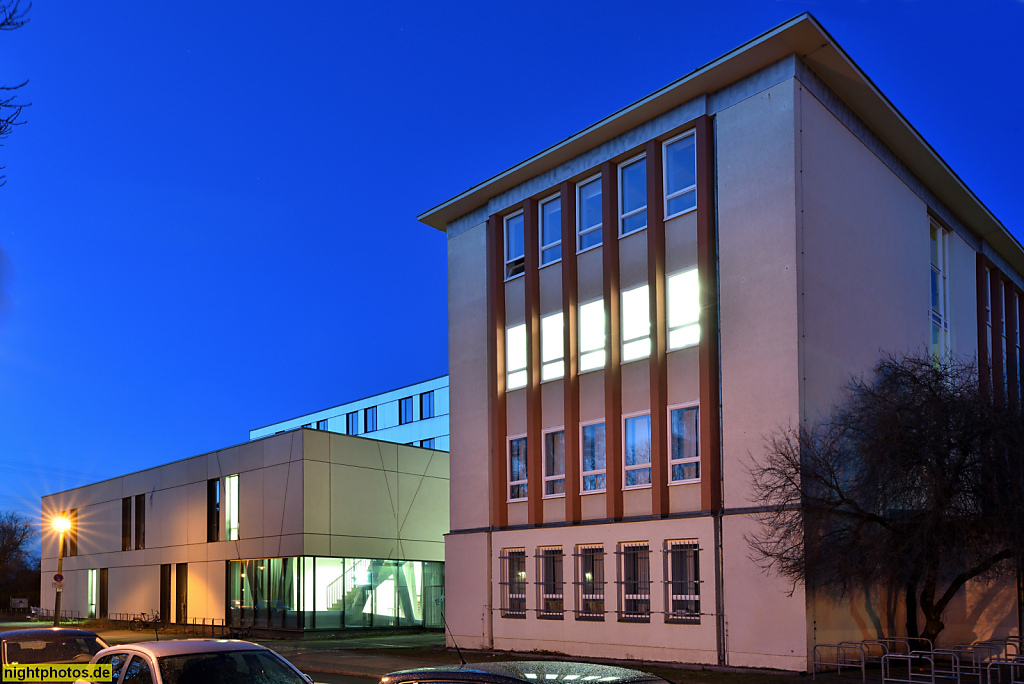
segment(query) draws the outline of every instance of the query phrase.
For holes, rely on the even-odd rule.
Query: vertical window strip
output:
[[[541,351],[542,361],[541,378],[542,382],[555,380],[563,377],[565,372],[564,363],[563,317],[560,311],[541,318]]]
[[[420,398],[420,420],[434,417],[434,392],[432,391],[421,393]]]
[[[525,549],[503,549],[499,558],[500,562],[500,574],[501,598],[500,613],[502,618],[513,618],[524,619],[526,615],[526,564]]]
[[[646,157],[642,155],[618,165],[619,179],[619,235],[623,236],[647,228],[647,186]]]
[[[359,411],[348,412],[346,416],[346,434],[351,435],[359,435]]]
[[[565,463],[564,440],[564,430],[560,429],[544,432],[544,497],[565,495]]]
[[[225,477],[225,499],[226,537],[228,541],[239,540],[239,496],[238,475],[235,474]]]
[[[541,619],[563,619],[564,612],[563,591],[563,553],[561,547],[539,548],[536,556],[537,570],[537,617]]]
[[[579,305],[578,312],[579,347],[579,373],[603,368],[606,362],[605,317],[604,299],[593,301]]]
[[[694,130],[665,142],[663,149],[663,167],[665,206],[665,221],[696,208],[696,147]]]
[[[929,315],[932,354],[936,358],[943,358],[949,351],[949,337],[947,267],[947,238],[946,231],[933,222],[930,225],[930,291],[931,297]],[[992,319],[990,314],[989,318],[990,326]]]
[[[581,459],[581,492],[604,492],[606,488],[606,457],[605,424],[601,422],[581,425],[580,455]]]
[[[649,414],[624,417],[624,431],[623,440],[624,452],[623,465],[624,471],[623,488],[642,487],[651,486],[651,423]]]
[[[506,392],[527,386],[527,352],[526,325],[523,323],[506,329]]]
[[[620,543],[618,552],[619,562],[618,584],[619,592],[619,621],[628,622],[649,622],[651,613],[650,594],[650,576],[649,547],[647,543]]]
[[[526,500],[528,495],[527,450],[527,439],[525,435],[509,438],[508,445],[509,490],[508,496],[509,501],[519,501]]]
[[[602,545],[584,545],[576,547],[575,558],[576,619],[583,621],[603,621],[605,617],[605,593],[604,550]]]
[[[524,219],[522,211],[521,211],[504,218],[505,254],[505,279],[508,280],[521,274],[525,271]]]
[[[644,285],[621,292],[622,359],[623,363],[643,358],[649,357],[651,350],[650,329],[649,286]]]
[[[699,547],[696,541],[668,541],[665,548],[665,596],[666,602],[665,621],[671,623],[700,623]]]
[[[700,477],[699,444],[698,432],[699,428],[698,411],[698,406],[670,408],[670,439],[669,482],[674,483],[699,481]]]
[[[67,539],[67,556],[78,556],[78,508],[68,511],[69,528],[66,535]]]
[[[693,346],[700,342],[700,311],[698,270],[695,268],[674,274],[667,278],[668,332],[668,348],[672,350]]]
[[[541,266],[556,262],[561,259],[561,200],[559,195],[555,196],[542,201],[539,206],[539,232],[540,258],[539,262]]]
[[[135,549],[140,550],[145,549],[146,494],[140,494],[135,496]]]
[[[377,428],[377,406],[369,407],[364,410],[364,428],[365,432],[374,432]]]
[[[122,500],[122,513],[121,528],[122,535],[121,551],[127,551],[131,550],[132,530],[132,497],[124,497]]]
[[[601,176],[597,175],[578,184],[576,192],[577,202],[577,250],[581,252],[602,244],[602,191]]]

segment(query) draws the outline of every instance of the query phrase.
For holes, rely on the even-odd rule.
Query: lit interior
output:
[[[579,307],[579,320],[580,372],[602,368],[605,364],[605,316],[603,298],[595,301],[584,304]]]
[[[649,338],[650,332],[649,289],[647,284],[633,289],[622,292],[622,309],[621,313],[623,345],[622,360],[625,362],[649,356],[651,347]]]
[[[542,381],[554,380],[564,376],[563,343],[563,316],[561,311],[541,318]]]
[[[698,272],[696,268],[669,276],[667,285],[668,305],[668,345],[670,349],[677,349],[699,344],[700,334],[699,317],[700,313]]]
[[[523,387],[527,384],[527,377],[526,368],[527,364],[526,337],[526,323],[507,328],[506,336],[507,391]]]

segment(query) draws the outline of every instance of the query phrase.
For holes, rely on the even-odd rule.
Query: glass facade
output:
[[[228,562],[228,621],[231,626],[291,630],[418,627],[443,628],[444,563],[440,562],[322,557],[289,557]]]

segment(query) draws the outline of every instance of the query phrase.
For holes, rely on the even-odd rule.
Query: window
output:
[[[946,266],[946,251],[947,241],[945,231],[933,222],[930,228],[931,262],[931,304],[929,314],[931,333],[931,350],[934,357],[939,358],[943,357],[949,350],[949,323],[947,297]]]
[[[545,496],[565,495],[565,466],[564,443],[564,430],[558,430],[544,433],[544,470]]]
[[[346,414],[346,434],[351,435],[359,435],[359,414],[357,410]]]
[[[603,368],[605,364],[605,316],[603,298],[579,306],[579,372],[583,372]]]
[[[698,448],[698,407],[675,408],[670,410],[670,424],[671,436],[669,468],[670,472],[670,483],[696,481],[700,479],[700,466]]]
[[[624,444],[624,488],[648,486],[651,484],[651,451],[650,418],[649,414],[625,417]]]
[[[239,540],[239,499],[238,474],[230,475],[225,478],[225,493],[227,540]]]
[[[503,549],[500,560],[501,605],[500,610],[502,618],[526,618],[526,558],[524,549]]]
[[[526,500],[528,491],[527,468],[527,436],[520,436],[509,439],[509,501]]]
[[[699,315],[700,311],[698,270],[692,269],[667,277],[668,330],[668,349],[678,349],[698,344],[700,337]]]
[[[698,544],[693,541],[666,541],[666,600],[665,621],[676,623],[700,623],[700,617]]]
[[[622,350],[622,361],[627,362],[650,356],[651,347],[650,336],[650,318],[648,286],[645,285],[621,292]]]
[[[604,600],[604,556],[603,545],[587,545],[576,547],[576,620],[603,621],[605,609]]]
[[[563,553],[561,547],[555,548],[544,548],[538,549],[537,562],[537,602],[538,608],[537,617],[541,619],[563,619]]]
[[[542,202],[539,207],[540,253],[540,266],[560,261],[561,257],[561,210],[560,197],[556,196]]]
[[[96,618],[98,614],[99,576],[99,571],[96,569],[89,569],[87,576],[87,617],[92,618]]]
[[[77,556],[78,546],[78,509],[71,509],[68,513],[69,527],[65,536],[67,545],[65,556]]]
[[[219,478],[208,479],[207,486],[207,518],[208,542],[214,542],[219,541],[220,497],[220,482]]]
[[[583,251],[602,244],[602,194],[601,179],[599,175],[577,184],[577,229],[578,251]]]
[[[364,409],[364,432],[372,432],[377,430],[377,407],[375,406]]]
[[[585,424],[581,426],[581,466],[582,492],[600,492],[605,490],[606,480],[605,423],[597,423]]]
[[[649,548],[647,542],[621,544],[619,548],[619,621],[650,622],[650,591]]]
[[[564,377],[563,315],[560,311],[541,318],[541,327],[542,381],[549,381]]]
[[[621,237],[647,227],[647,197],[646,158],[642,156],[628,161],[619,166],[619,233]]]
[[[413,398],[411,397],[400,399],[399,404],[399,424],[407,424],[414,421],[414,413]]]
[[[695,137],[692,131],[668,141],[664,146],[664,155],[665,215],[666,220],[694,209],[696,205],[696,170]]]
[[[504,219],[505,247],[505,279],[510,279],[523,273],[525,269],[524,228],[524,221],[523,214],[521,211]]]
[[[429,439],[421,440],[420,447],[425,448],[433,449],[435,446],[435,438],[431,438]]]
[[[131,545],[132,535],[131,531],[132,497],[124,497],[122,500],[122,519],[121,523],[122,533],[121,551],[127,551],[132,549]]]
[[[140,656],[136,654],[132,657],[121,678],[121,684],[153,684],[153,679],[150,669],[146,661]]]
[[[425,419],[434,417],[434,391],[430,391],[420,394],[420,418]]]
[[[328,430],[328,419],[325,419],[317,421],[316,428],[318,430],[324,431]]]
[[[135,496],[135,549],[140,550],[145,549],[146,511],[146,494],[140,494]]]
[[[526,386],[527,377],[526,324],[520,324],[506,329],[506,363],[507,379],[506,390],[509,391]]]

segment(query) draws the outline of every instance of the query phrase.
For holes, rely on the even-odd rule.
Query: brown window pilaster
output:
[[[1003,349],[1004,312],[1003,301],[1003,283],[1001,270],[990,264],[989,277],[990,281],[991,341],[991,354],[993,398],[997,404],[1005,404],[1006,392],[1006,382],[1004,368],[1005,361]]]
[[[606,310],[605,325],[605,336],[607,344],[607,362],[604,370],[606,450],[606,489],[607,517],[614,520],[622,519],[623,512],[622,479],[621,400],[621,345],[619,264],[617,182],[616,165],[611,161],[601,164],[602,192],[602,225],[603,293]]]
[[[579,432],[578,326],[578,280],[575,241],[575,185],[568,181],[560,185],[562,233],[562,271],[563,350],[565,362],[565,373],[563,384],[564,449],[566,477],[565,492],[566,520],[575,523],[581,520]]]
[[[650,294],[651,350],[649,367],[651,446],[652,515],[666,517],[669,512],[668,475],[667,391],[666,288],[666,248],[665,227],[663,218],[662,143],[658,139],[646,143],[648,281]]]
[[[508,525],[507,502],[508,495],[507,472],[505,373],[505,286],[504,227],[502,217],[498,215],[491,215],[488,220],[487,231],[488,286],[487,290],[488,316],[488,391],[490,399],[490,445],[492,478],[491,499],[491,526],[504,527]]]
[[[523,206],[525,263],[524,261],[525,292],[527,368],[526,403],[527,437],[528,510],[528,522],[532,525],[541,525],[543,521],[543,466],[541,436],[541,425],[542,421],[540,383],[541,379],[541,367],[539,322],[540,316],[538,205],[535,199],[527,199]]]

